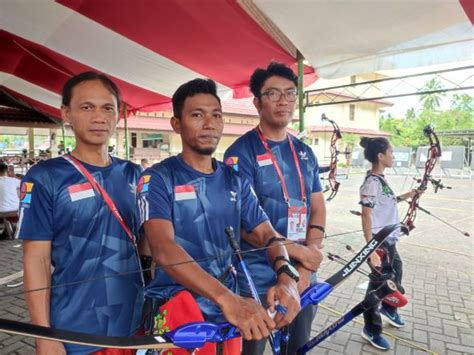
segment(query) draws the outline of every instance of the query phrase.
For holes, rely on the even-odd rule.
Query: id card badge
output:
[[[303,242],[306,240],[307,222],[307,210],[306,206],[289,206],[288,211],[288,216],[287,237],[289,240],[297,242]]]

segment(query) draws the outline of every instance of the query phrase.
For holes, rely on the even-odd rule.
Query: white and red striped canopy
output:
[[[263,67],[273,60],[291,65],[295,65],[295,52],[281,45],[255,19],[261,23],[270,20],[310,62],[325,77],[345,75],[390,68],[425,65],[429,48],[438,55],[429,57],[430,64],[466,59],[459,56],[472,56],[472,27],[468,17],[473,18],[472,0],[358,1],[252,0],[0,0],[0,88],[17,98],[45,112],[58,117],[62,84],[72,75],[88,70],[105,72],[118,83],[129,111],[154,111],[169,107],[170,96],[180,84],[197,77],[208,77],[218,82],[220,96],[240,98],[249,95],[247,86],[250,75],[256,67]],[[307,83],[315,80],[316,76],[312,67],[306,67]],[[453,29],[461,29],[461,36]]]
[[[302,0],[254,0],[257,6],[289,39],[316,70],[319,77],[329,79],[384,70],[402,69],[465,61],[474,59],[474,32],[472,24],[474,20],[474,0],[348,0],[344,1]]]
[[[213,78],[219,85],[219,92],[222,97],[244,97],[249,95],[248,84],[249,77],[255,68],[265,66],[273,60],[295,66],[296,59],[282,48],[233,0],[39,0],[1,0],[0,5],[1,20],[0,41],[0,85],[12,95],[54,116],[59,114],[61,88],[65,81],[72,75],[88,70],[96,70],[110,75],[118,84],[129,111],[155,111],[169,106],[170,97],[180,84],[197,77]],[[305,67],[309,82],[316,80],[313,68]]]

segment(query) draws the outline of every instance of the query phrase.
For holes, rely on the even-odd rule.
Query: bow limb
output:
[[[298,350],[296,354],[307,354],[312,349],[331,335],[365,311],[375,306],[385,297],[396,290],[396,286],[391,280],[387,280],[378,288],[370,292],[364,299],[364,300],[355,306],[348,312],[317,335]]]
[[[331,138],[330,147],[330,151],[331,155],[329,168],[328,181],[329,186],[324,190],[327,191],[331,190],[330,195],[326,199],[327,202],[335,198],[336,194],[337,195],[340,184],[336,179],[338,156],[340,153],[337,149],[337,140],[342,139],[342,135],[339,127],[336,122],[330,119],[324,114],[322,114],[321,119],[323,121],[327,121],[331,124],[333,128],[333,132]]]
[[[206,342],[220,342],[240,336],[238,330],[228,323],[215,324],[206,322],[201,322],[189,323],[181,326],[170,332],[160,335],[136,336],[130,336],[116,337],[95,335],[35,325],[27,323],[4,319],[0,319],[0,331],[12,334],[67,343],[105,348],[136,349],[167,349],[179,347],[189,349],[201,348]]]
[[[378,233],[373,235],[373,237],[350,261],[334,274],[323,282],[311,286],[302,293],[301,298],[301,309],[302,309],[310,304],[316,305],[326,298],[332,291],[336,287],[348,278],[353,273],[357,271],[358,269],[368,258],[385,240],[395,229],[402,228],[404,227],[400,224],[394,224],[383,227]]]
[[[442,154],[441,147],[439,139],[431,125],[427,125],[423,130],[424,135],[428,138],[429,142],[429,146],[427,154],[427,159],[425,163],[424,172],[422,177],[419,181],[420,183],[416,190],[418,191],[422,191],[426,190],[428,183],[432,181],[431,174],[436,165],[438,160]],[[418,202],[420,198],[420,194],[418,192],[412,199],[409,203],[410,205],[404,218],[403,219],[402,223],[406,225],[409,231],[413,230],[415,227],[414,223],[416,216],[416,210],[418,206]]]

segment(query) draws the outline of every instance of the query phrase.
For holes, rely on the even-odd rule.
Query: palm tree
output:
[[[421,90],[422,92],[429,92],[421,95],[420,100],[423,106],[424,110],[430,111],[434,111],[440,107],[440,103],[442,98],[446,95],[445,92],[440,92],[440,90],[443,90],[443,87],[439,81],[435,78],[433,78],[425,84]]]

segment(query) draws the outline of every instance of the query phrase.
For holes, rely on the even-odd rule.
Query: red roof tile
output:
[[[343,133],[363,135],[372,136],[389,136],[392,134],[391,133],[383,131],[367,129],[354,128],[346,127],[340,127],[341,132]],[[330,126],[320,125],[316,125],[308,128],[309,131],[314,132],[333,132],[333,128]]]

